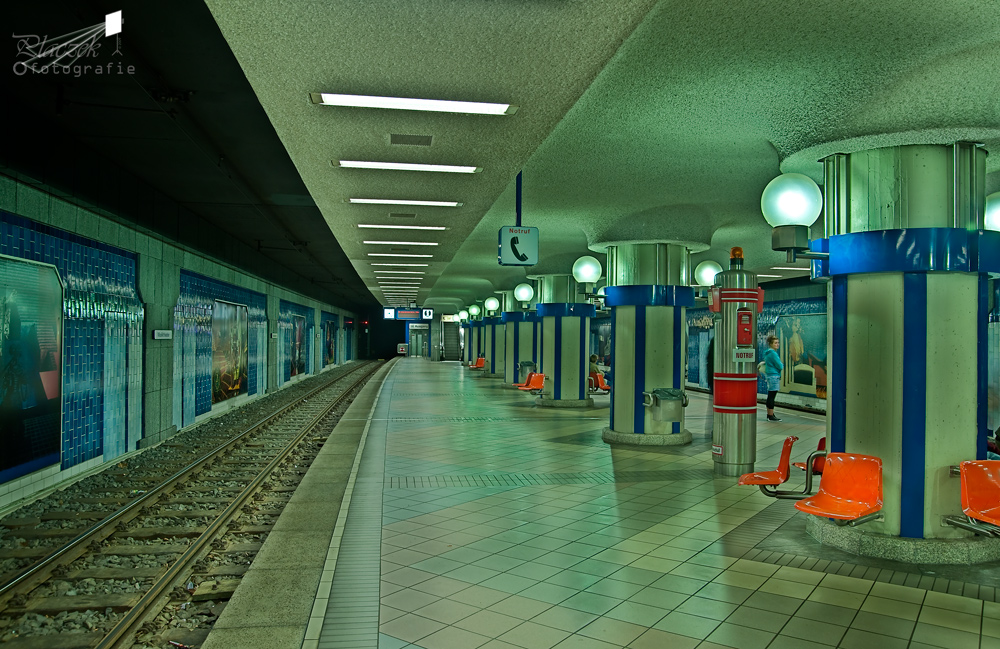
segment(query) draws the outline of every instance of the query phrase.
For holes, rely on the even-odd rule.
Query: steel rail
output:
[[[27,569],[0,586],[0,612],[6,609],[8,603],[18,589],[33,588],[47,580],[58,565],[65,565],[84,555],[87,550],[85,543],[104,540],[116,532],[119,524],[124,525],[140,514],[142,508],[154,503],[163,493],[187,478],[214,459],[223,454],[244,438],[296,407],[301,402],[332,386],[338,381],[357,371],[372,366],[367,363],[348,374],[336,377],[261,419],[214,449],[195,460],[137,499],[98,522],[50,554],[36,562]],[[374,371],[368,371],[364,377],[368,376]],[[345,393],[354,387],[355,383]]]
[[[377,371],[381,365],[361,377],[325,408],[303,426],[301,431],[236,497],[229,505],[167,570],[136,604],[95,647],[95,649],[111,649],[118,646],[122,640],[131,636],[138,630],[148,613],[152,611],[156,602],[172,587],[180,576],[189,569],[215,538],[220,530],[239,514],[240,510],[253,496],[278,465],[286,459],[312,430],[317,425],[346,398],[350,392]]]

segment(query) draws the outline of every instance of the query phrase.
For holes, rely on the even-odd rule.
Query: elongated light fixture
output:
[[[461,207],[463,203],[455,201],[436,201],[418,200],[396,199],[351,198],[347,201],[354,204],[373,204],[396,205],[424,206],[435,207]]]
[[[338,94],[334,93],[310,93],[310,99],[313,104],[343,107],[380,108],[389,109],[488,115],[509,115],[516,113],[517,107],[509,104],[443,100]]]
[[[481,167],[470,166],[427,164],[369,161],[338,160],[335,166],[343,168],[355,168],[364,169],[418,171],[452,173],[477,173],[482,171]]]
[[[430,254],[410,254],[388,253],[367,253],[367,256],[384,257],[416,258],[431,258],[434,256]]]
[[[371,224],[358,224],[357,227],[362,228],[383,229],[406,230],[444,230],[447,228],[443,226],[426,226],[404,225],[393,225]]]
[[[381,266],[404,267],[426,267],[430,265],[424,263],[370,263],[371,266]]]
[[[416,242],[398,241],[366,240],[362,243],[374,245],[398,245],[405,246],[409,245],[430,246],[435,246],[440,245],[436,242]]]

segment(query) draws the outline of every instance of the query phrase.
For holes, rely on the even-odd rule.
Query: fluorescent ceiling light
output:
[[[392,257],[415,258],[430,258],[434,256],[430,254],[409,254],[387,253],[367,253],[368,256],[385,257]]]
[[[757,273],[757,277],[772,278],[779,278],[783,276],[781,275],[759,274],[758,274]]]
[[[405,267],[426,267],[430,264],[422,263],[370,263],[371,266],[382,266]]]
[[[341,160],[337,162],[341,168],[353,168],[383,170],[397,170],[454,173],[477,173],[482,171],[481,167],[470,166],[427,164],[371,161],[359,161]]]
[[[385,271],[379,270],[373,272],[376,274],[413,274],[424,275],[426,271]]]
[[[401,225],[384,225],[364,224],[360,224],[356,227],[363,228],[392,229],[405,230],[444,230],[447,228],[443,226],[423,226]]]
[[[508,104],[409,98],[337,94],[333,93],[310,93],[310,99],[315,104],[346,107],[359,107],[471,114],[494,115],[509,115],[515,113],[518,107]]]
[[[402,241],[364,240],[363,244],[380,245],[398,245],[405,246],[409,245],[430,246],[435,246],[440,245],[436,242],[412,242]]]
[[[348,202],[356,204],[374,204],[397,205],[426,206],[451,207],[458,207],[463,205],[463,203],[454,201],[437,201],[415,200],[381,199],[355,198],[349,198]]]
[[[792,271],[809,272],[811,268],[805,267],[771,267],[772,270],[785,270]]]

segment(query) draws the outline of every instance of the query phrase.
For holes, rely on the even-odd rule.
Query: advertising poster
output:
[[[292,316],[291,343],[290,356],[290,376],[294,376],[305,373],[306,367],[305,330],[305,318],[302,316]]]
[[[776,319],[775,330],[780,342],[779,351],[784,368],[781,378],[781,392],[826,398],[827,394],[827,314],[813,314],[809,315],[782,315]]]
[[[246,306],[216,300],[213,305],[212,318],[212,403],[218,403],[247,392],[248,384],[247,368],[248,364],[248,310]]]
[[[0,482],[5,482],[60,460],[61,405],[62,287],[54,268],[0,256]]]
[[[325,326],[324,347],[324,366],[336,363],[336,325],[332,322],[327,322]]]

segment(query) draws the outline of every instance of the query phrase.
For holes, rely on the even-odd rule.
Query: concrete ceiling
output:
[[[208,0],[207,4],[321,214],[365,285],[385,304],[376,279],[373,251],[433,254],[425,266],[417,302],[449,312],[522,282],[526,269],[497,266],[497,229],[514,223],[514,177],[524,169],[523,224],[539,227],[542,264],[527,272],[568,272],[575,257],[622,241],[672,241],[687,244],[696,256],[724,262],[730,246],[743,245],[751,270],[784,265],[784,256],[770,250],[770,231],[760,215],[758,198],[766,183],[783,170],[807,172],[818,179],[820,156],[890,145],[974,140],[999,153],[987,161],[987,192],[1000,190],[1000,1],[968,0],[803,3],[779,0],[765,3],[715,0],[694,3],[645,0],[427,1],[407,2]],[[308,101],[310,91],[510,103],[520,107],[514,115],[495,117],[317,106]],[[472,175],[344,169],[330,163],[340,159],[474,165],[484,170]],[[395,208],[347,204],[350,197],[462,201],[460,208]],[[448,227],[444,232],[362,230],[357,225],[399,223]],[[434,136],[430,147],[390,144],[390,134]],[[377,239],[436,242],[437,246],[378,246],[361,243]],[[389,217],[390,212],[416,212],[414,220]]]

